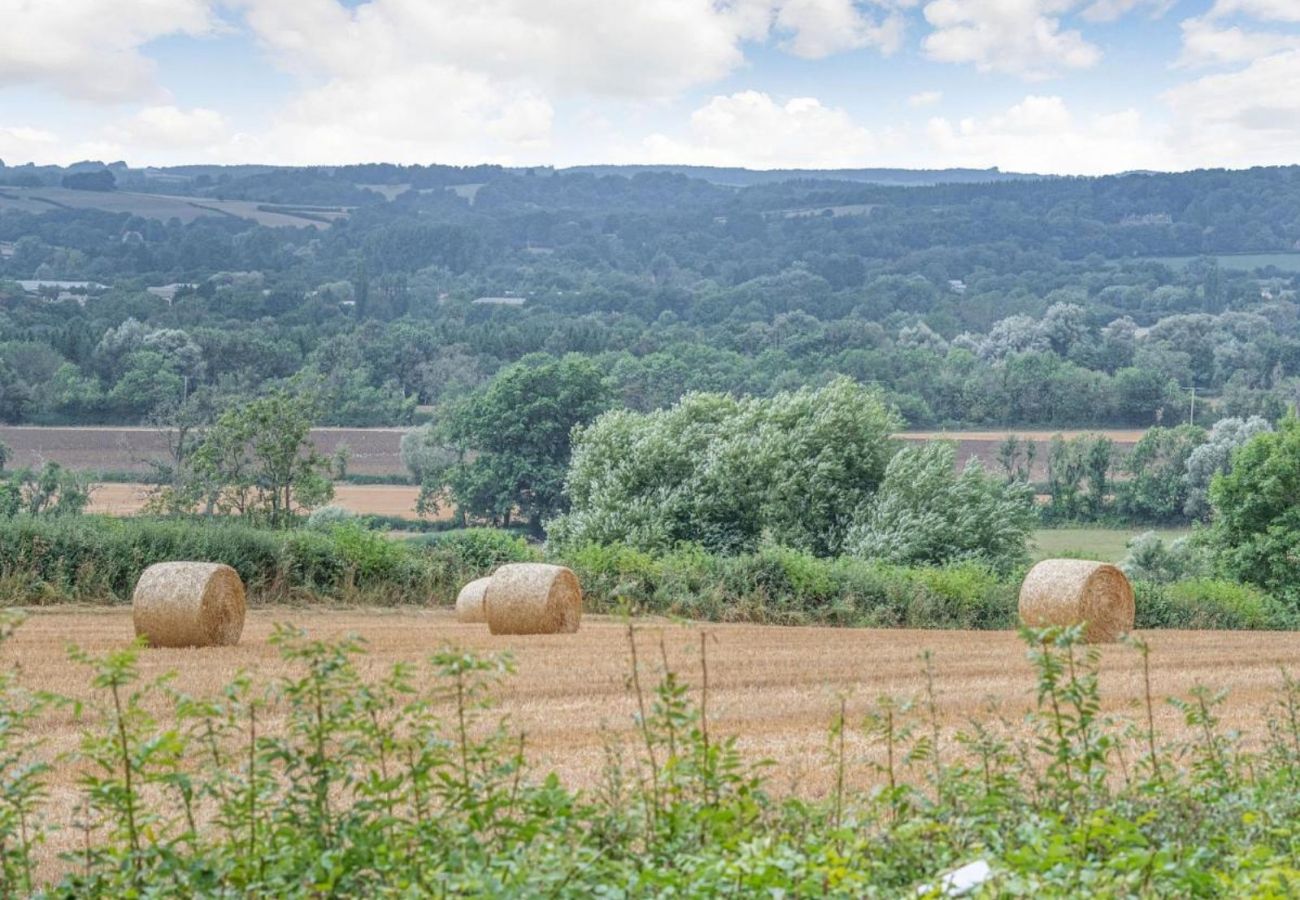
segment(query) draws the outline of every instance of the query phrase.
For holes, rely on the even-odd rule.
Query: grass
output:
[[[1153,530],[1167,541],[1190,534],[1190,528],[1161,528],[1151,529],[1136,527],[1116,528],[1090,527],[1086,528],[1051,528],[1039,529],[1033,533],[1031,551],[1034,560],[1059,557],[1079,557],[1117,563],[1125,557],[1127,544],[1132,537],[1149,530]]]

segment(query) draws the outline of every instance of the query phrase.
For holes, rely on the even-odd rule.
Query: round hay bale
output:
[[[1087,643],[1113,642],[1134,627],[1135,617],[1134,593],[1124,573],[1113,565],[1088,560],[1048,559],[1037,563],[1027,574],[1019,592],[1019,614],[1024,624],[1031,627],[1070,626],[1085,623],[1084,638]]]
[[[244,623],[246,602],[244,586],[235,570],[228,565],[203,562],[165,562],[149,566],[140,577],[132,597],[135,633],[154,647],[183,647],[232,646],[238,643]]]
[[[486,618],[491,633],[516,635],[570,633],[578,631],[582,604],[581,589],[576,575],[568,568],[549,564],[521,563],[502,565],[491,578],[484,599]]]
[[[463,623],[483,623],[487,621],[484,606],[484,598],[491,577],[484,577],[471,581],[463,586],[458,594],[455,605],[457,621]]]

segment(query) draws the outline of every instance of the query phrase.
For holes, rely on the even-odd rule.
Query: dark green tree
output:
[[[558,358],[538,354],[503,370],[481,390],[447,404],[440,412],[437,430],[442,444],[454,449],[457,461],[439,470],[435,482],[425,481],[424,493],[449,492],[452,501],[468,516],[507,525],[517,516],[524,518],[533,530],[540,533],[542,522],[566,509],[563,488],[571,450],[571,434],[575,426],[588,423],[611,405],[612,389],[592,360],[572,354]]]

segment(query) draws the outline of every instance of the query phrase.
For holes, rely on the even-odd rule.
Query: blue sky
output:
[[[758,167],[971,166],[1072,174],[1300,163],[1300,0],[366,0],[0,0],[0,156],[9,164],[121,158],[138,165],[194,162],[320,164],[366,161],[569,165],[600,162],[688,163]]]

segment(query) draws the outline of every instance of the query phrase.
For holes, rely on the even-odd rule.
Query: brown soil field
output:
[[[1121,452],[1125,452],[1141,439],[1146,430],[1021,430],[1012,429],[1004,431],[920,431],[899,433],[896,437],[905,441],[918,441],[948,440],[956,442],[956,461],[960,467],[973,458],[979,460],[986,471],[996,470],[999,447],[1008,435],[1014,434],[1023,439],[1033,441],[1037,447],[1035,460],[1031,475],[1036,481],[1047,477],[1046,461],[1050,441],[1057,433],[1068,439],[1085,434],[1101,434],[1110,438]]]
[[[336,484],[333,503],[360,515],[379,515],[416,519],[415,506],[420,488],[407,485],[368,485]],[[122,516],[134,515],[140,512],[148,498],[152,486],[138,483],[102,483],[93,485],[88,512]],[[450,509],[441,509],[435,518],[450,518]]]
[[[12,448],[14,454],[10,466],[40,466],[46,461],[54,461],[70,469],[144,473],[151,470],[148,460],[166,457],[166,444],[162,435],[153,428],[124,426],[76,427],[0,426],[0,438]],[[312,431],[313,444],[325,455],[331,455],[340,444],[346,444],[351,452],[349,471],[361,475],[408,475],[400,455],[400,442],[405,428],[317,428]]]
[[[68,427],[0,426],[0,438],[14,450],[13,466],[39,466],[49,459],[72,469],[127,472],[150,472],[149,460],[164,457],[166,450],[162,436],[154,429],[138,427]],[[329,456],[342,443],[351,449],[350,471],[361,475],[406,477],[407,472],[400,455],[400,441],[407,428],[319,428],[312,431],[313,441],[319,451]],[[1039,445],[1034,477],[1044,477],[1047,443],[1057,430],[1014,430],[1000,431],[918,431],[901,433],[895,436],[904,441],[956,440],[958,463],[962,465],[972,457],[980,459],[988,469],[995,466],[998,447],[1008,433],[1035,440]],[[1141,430],[1114,430],[1095,432],[1068,430],[1059,432],[1068,438],[1085,433],[1104,433],[1122,448],[1135,444],[1145,432]]]

